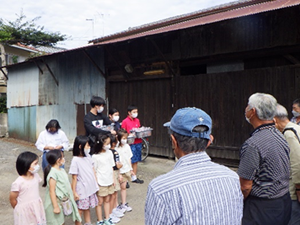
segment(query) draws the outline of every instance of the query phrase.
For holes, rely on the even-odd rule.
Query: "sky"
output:
[[[44,27],[44,31],[51,32],[58,32],[67,36],[68,40],[57,43],[57,47],[69,49],[75,48],[87,45],[89,40],[105,36],[127,30],[130,28],[184,14],[213,7],[224,4],[236,1],[237,0],[126,0],[57,0],[0,0],[0,5],[5,7],[0,7],[0,18],[6,21],[14,21],[18,18],[22,11],[25,16],[27,21],[40,17],[36,24]]]

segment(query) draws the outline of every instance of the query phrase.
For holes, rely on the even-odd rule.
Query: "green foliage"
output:
[[[4,94],[4,96],[0,96],[0,113],[7,113],[7,107],[6,106],[7,102],[7,98]]]
[[[37,26],[35,23],[36,20],[40,19],[40,17],[37,17],[30,21],[24,21],[26,17],[21,10],[21,15],[16,15],[19,17],[14,21],[9,21],[6,23],[0,18],[0,43],[9,44],[15,44],[19,42],[25,45],[35,45],[50,46],[54,46],[57,42],[66,40],[66,36],[62,35],[58,32],[45,32],[43,27]]]
[[[18,56],[14,55],[12,57],[13,64],[19,63],[18,62]]]

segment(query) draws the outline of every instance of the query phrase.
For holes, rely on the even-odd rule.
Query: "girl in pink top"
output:
[[[72,188],[74,196],[74,200],[77,201],[77,205],[78,209],[80,215],[84,214],[85,225],[90,225],[91,223],[90,208],[95,208],[98,204],[98,199],[96,193],[99,189],[96,179],[95,172],[92,159],[90,155],[90,151],[89,138],[85,136],[77,136],[75,139],[73,149],[73,157],[70,168],[69,173],[72,174]],[[77,220],[75,224],[81,224]]]
[[[46,225],[46,220],[45,213],[42,200],[39,195],[39,184],[42,180],[37,172],[38,172],[39,168],[38,161],[39,160],[37,155],[33,153],[29,152],[24,152],[19,155],[17,159],[16,166],[17,171],[20,176],[14,181],[11,187],[11,191],[9,197],[11,205],[14,209],[14,225],[34,224],[35,225]]]

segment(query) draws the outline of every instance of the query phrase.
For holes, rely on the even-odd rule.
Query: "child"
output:
[[[122,166],[122,164],[121,164],[118,152],[115,150],[116,144],[117,146],[118,141],[115,135],[110,135],[111,143],[110,141],[111,147],[110,149],[113,155],[114,159],[116,165],[113,167],[114,173],[114,181],[115,185],[114,188],[114,192],[111,196],[110,205],[110,218],[112,218],[112,222],[115,223],[119,222],[120,220],[119,218],[124,216],[123,212],[119,209],[117,208],[118,204],[118,191],[120,191],[121,190],[120,185],[120,179],[122,179],[122,177],[119,172],[119,170]]]
[[[132,156],[132,152],[129,145],[127,144],[127,140],[128,134],[126,130],[122,129],[121,129],[117,132],[117,136],[119,141],[119,145],[116,149],[119,154],[120,158],[120,162],[124,165],[120,168],[120,173],[122,176],[120,183],[121,183],[121,196],[122,204],[118,205],[118,209],[122,210],[123,213],[127,211],[127,212],[132,211],[132,209],[126,202],[126,183],[131,180],[131,176],[135,175],[132,168],[131,160]]]
[[[9,197],[11,206],[14,208],[14,225],[32,224],[39,225],[46,225],[46,219],[43,204],[41,199],[39,195],[39,184],[42,180],[38,173],[40,167],[39,167],[38,163],[39,159],[37,155],[33,153],[29,152],[22,152],[18,157],[16,163],[16,167],[17,171],[20,176],[12,183],[10,195]]]
[[[93,153],[92,158],[94,163],[94,167],[96,172],[97,181],[99,186],[98,196],[99,204],[96,208],[97,217],[98,217],[97,225],[114,225],[110,217],[110,197],[114,192],[114,187],[113,166],[115,166],[114,160],[110,150],[110,137],[107,135],[103,135],[99,134],[96,139],[96,142],[93,149]],[[104,207],[105,219],[103,222],[102,211],[102,204]]]
[[[96,193],[99,189],[96,179],[95,175],[95,171],[93,167],[93,163],[92,159],[89,154],[90,152],[89,138],[85,136],[77,136],[75,139],[73,149],[73,157],[70,168],[69,174],[72,174],[72,188],[74,196],[75,201],[77,201],[77,205],[78,209],[80,215],[84,214],[85,225],[91,225],[90,211],[89,208],[95,208],[98,204],[98,199]],[[77,221],[75,224],[79,225],[80,223]]]
[[[63,209],[61,205],[60,200],[66,197],[70,200],[72,207],[72,211],[73,211],[71,215],[74,222],[81,222],[81,218],[78,212],[77,206],[74,200],[72,191],[68,176],[64,169],[59,167],[64,166],[65,160],[63,154],[61,150],[51,150],[46,154],[46,158],[49,164],[44,171],[44,182],[43,187],[47,187],[46,190],[45,208],[47,223],[47,225],[60,225],[64,224],[64,218]]]
[[[119,111],[117,109],[113,108],[109,110],[109,118],[112,123],[110,124],[114,126],[114,130],[117,132],[121,127],[121,124],[117,121],[119,121]]]
[[[140,122],[138,118],[137,119],[138,113],[138,109],[136,106],[132,105],[130,105],[127,110],[128,114],[128,117],[122,121],[122,125],[121,127],[125,129],[128,133],[134,128],[139,128],[140,126]],[[130,146],[133,156],[131,159],[132,166],[134,174],[136,175],[137,173],[137,166],[139,161],[141,161],[141,160],[142,140],[140,138],[136,138],[134,143],[130,145]],[[142,184],[145,182],[142,180],[141,180],[135,176],[132,177],[132,182]]]

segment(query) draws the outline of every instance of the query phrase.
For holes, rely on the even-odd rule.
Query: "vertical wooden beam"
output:
[[[86,56],[93,64],[100,73],[105,77],[107,76],[105,74],[101,69],[93,59],[87,52],[84,48],[83,51]]]
[[[45,64],[47,68],[54,80],[57,86],[59,86],[59,83],[57,79],[49,66],[44,60],[44,59],[41,58],[41,61]]]
[[[43,70],[41,68],[38,64],[37,61],[33,60],[35,61],[33,61],[38,68],[41,73],[42,74],[43,74]]]

